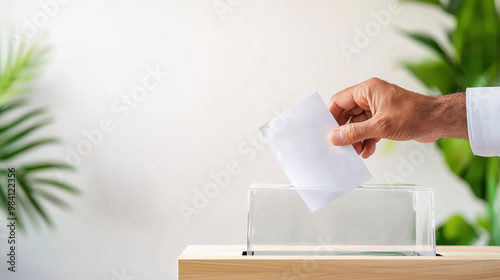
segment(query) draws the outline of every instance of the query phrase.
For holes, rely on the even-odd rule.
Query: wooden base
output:
[[[178,270],[179,280],[197,279],[212,280],[236,279],[240,280],[251,279],[288,279],[292,280],[315,279],[456,279],[500,279],[500,247],[486,246],[437,246],[437,252],[443,256],[432,257],[390,256],[251,256],[241,256],[246,246],[188,246],[178,259]]]

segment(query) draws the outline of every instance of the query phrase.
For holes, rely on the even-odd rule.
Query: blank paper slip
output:
[[[345,189],[345,193],[373,178],[367,168],[352,146],[333,146],[329,140],[330,131],[339,126],[318,93],[313,94],[274,118],[269,122],[261,127],[260,130],[285,172],[294,187],[307,188],[320,188],[326,190],[318,192],[299,192],[305,202],[313,212],[328,204],[339,197],[339,193],[328,192],[328,189]]]

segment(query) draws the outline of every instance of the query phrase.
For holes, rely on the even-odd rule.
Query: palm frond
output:
[[[0,147],[6,146],[17,142],[17,140],[20,140],[27,136],[33,132],[51,123],[53,121],[50,119],[45,119],[26,128],[14,134],[9,136],[5,139],[0,139]]]
[[[0,107],[0,115],[4,114],[12,110],[20,107],[26,105],[26,100],[24,99],[18,99],[14,101],[10,101],[8,104],[2,105]]]
[[[0,57],[6,56],[7,58],[4,64],[0,64],[0,106],[6,103],[14,97],[29,92],[29,82],[38,76],[40,67],[46,63],[46,56],[50,49],[47,47],[40,47],[40,45],[35,43],[28,46],[27,42],[25,40],[21,40],[18,46],[15,46],[15,40],[8,38],[8,45],[6,49],[3,49],[0,41]]]
[[[49,162],[39,162],[41,163],[36,163],[24,165],[21,168],[21,170],[27,173],[32,173],[32,172],[48,170],[53,169],[59,169],[70,170],[70,171],[74,170],[74,167],[65,163]]]
[[[45,63],[48,49],[37,44],[28,44],[22,40],[17,47],[11,39],[4,50],[0,41],[0,58],[6,58],[3,64],[0,60],[0,194],[0,210],[8,214],[7,206],[10,198],[5,185],[10,172],[5,166],[15,167],[16,189],[15,197],[17,222],[21,230],[25,230],[28,224],[38,228],[42,222],[52,228],[53,222],[46,208],[49,204],[65,209],[69,208],[69,204],[61,199],[58,195],[62,192],[73,194],[79,194],[80,190],[65,182],[49,178],[40,178],[38,174],[61,169],[74,171],[74,167],[62,162],[50,160],[27,160],[19,161],[18,155],[28,155],[36,149],[40,149],[49,144],[59,143],[58,137],[40,137],[36,134],[52,122],[44,108],[29,109],[25,98],[20,98],[19,96],[30,91],[30,82],[38,76],[40,67]]]
[[[41,108],[39,108],[30,111],[24,114],[17,118],[12,121],[0,126],[0,134],[4,133],[16,127],[26,121],[36,116],[43,114],[45,110]]]
[[[7,193],[6,189],[7,190],[6,186],[3,185],[1,181],[0,184],[0,207],[3,209],[7,209],[8,207]]]
[[[18,175],[17,177],[17,181],[19,186],[23,191],[32,207],[36,210],[36,213],[40,215],[46,224],[51,227],[53,226],[52,220],[49,217],[44,208],[39,202],[39,200],[35,195],[31,186],[23,175]]]
[[[45,199],[46,200],[59,207],[66,210],[70,208],[70,205],[52,194],[42,189],[38,189],[34,190],[34,192],[35,195]]]
[[[51,179],[38,178],[34,178],[33,181],[34,183],[38,183],[42,185],[45,185],[55,187],[74,194],[80,194],[81,192],[80,190],[70,185],[63,182]]]
[[[30,151],[34,148],[40,146],[59,142],[60,141],[56,138],[47,138],[43,139],[39,139],[23,145],[19,147],[11,148],[13,149],[7,149],[11,147],[7,145],[7,148],[0,148],[0,160],[5,160],[13,158],[23,153]]]

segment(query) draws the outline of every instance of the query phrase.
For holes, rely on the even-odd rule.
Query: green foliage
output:
[[[475,228],[468,223],[462,216],[458,215],[454,215],[448,219],[441,227],[437,229],[436,234],[436,242],[441,245],[468,245],[474,242],[478,238],[478,234]]]
[[[414,62],[407,62],[403,65],[424,83],[427,87],[431,88],[435,87],[442,92],[455,92],[458,88],[457,84],[452,80],[457,74],[445,62],[439,59],[429,59],[429,60]]]
[[[440,4],[440,0],[403,0],[403,2],[415,2],[431,4],[439,5]]]
[[[15,40],[10,40],[6,50],[0,48],[0,106],[11,100],[12,98],[29,92],[29,82],[36,78],[39,72],[40,67],[44,65],[46,62],[45,56],[50,49],[46,47],[42,48],[37,44],[27,45],[26,41],[20,40],[17,45]]]
[[[37,132],[52,122],[43,108],[29,109],[26,100],[19,96],[30,92],[29,83],[37,76],[39,68],[45,61],[46,48],[40,48],[36,43],[26,48],[26,42],[22,41],[17,47],[11,42],[6,50],[0,49],[0,58],[6,58],[4,62],[0,61],[0,208],[7,214],[8,197],[7,184],[8,168],[15,168],[16,187],[15,200],[16,204],[15,210],[19,227],[25,231],[28,221],[35,226],[39,225],[41,219],[47,226],[54,226],[45,207],[47,203],[67,209],[69,205],[58,197],[61,192],[75,194],[80,194],[79,190],[64,182],[52,178],[48,175],[59,169],[72,170],[74,168],[66,164],[52,161],[30,161],[22,160],[23,156],[31,154],[34,150],[58,142],[58,138],[50,137],[35,137]]]
[[[438,90],[441,94],[445,94],[463,91],[468,87],[487,86],[500,86],[500,36],[499,17],[494,0],[451,0],[449,1],[410,1],[431,4],[452,16],[456,22],[456,27],[452,30],[447,30],[448,37],[447,48],[439,44],[432,36],[423,33],[403,32],[406,36],[431,50],[432,56],[426,59],[404,63],[405,68],[409,71],[431,90]],[[455,139],[441,139],[437,143],[451,171],[468,184],[472,192],[476,197],[484,202],[486,215],[478,220],[471,226],[462,218],[452,217],[436,231],[442,236],[438,240],[438,244],[470,244],[475,241],[470,230],[463,232],[463,237],[454,236],[451,229],[466,227],[464,223],[475,229],[481,228],[489,233],[490,238],[489,245],[500,245],[500,214],[495,212],[494,207],[499,181],[499,165],[497,157],[491,158],[478,157],[473,155],[468,142]],[[453,52],[446,52],[450,48]],[[460,230],[455,233],[460,235]]]
[[[463,0],[456,14],[457,25],[452,38],[454,48],[456,52],[456,58],[461,62],[465,77],[466,85],[477,86],[485,86],[491,83],[496,84],[496,75],[494,81],[483,81],[484,75],[492,65],[500,63],[497,59],[497,40],[499,30],[498,25],[498,17],[493,0],[484,0],[480,1],[472,0]]]
[[[386,156],[390,154],[395,148],[397,143],[396,141],[387,139],[385,142],[382,152],[382,154]]]

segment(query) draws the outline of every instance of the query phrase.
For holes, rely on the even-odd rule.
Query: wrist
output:
[[[443,138],[455,138],[468,140],[468,138],[466,108],[466,97],[465,92],[450,94],[437,97],[432,97],[434,100],[434,109],[430,116],[429,124],[433,127],[432,132],[436,139]]]

